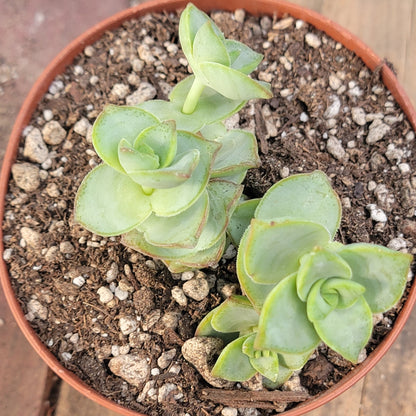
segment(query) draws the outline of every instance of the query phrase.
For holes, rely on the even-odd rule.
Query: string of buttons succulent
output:
[[[270,85],[249,77],[263,59],[261,55],[238,41],[227,39],[206,14],[190,3],[181,14],[179,29],[180,43],[193,73],[174,87],[168,101],[152,100],[137,106],[106,106],[94,124],[92,136],[95,150],[103,162],[84,178],[75,199],[75,219],[88,230],[102,236],[121,236],[122,243],[144,254],[162,260],[171,272],[210,267],[218,263],[229,240],[238,248],[237,271],[242,295],[233,295],[212,311],[202,320],[196,331],[197,337],[215,337],[222,340],[224,347],[212,370],[212,376],[232,381],[244,381],[260,373],[267,388],[275,388],[285,382],[293,372],[302,368],[321,342],[355,364],[371,336],[373,325],[372,315],[391,309],[403,295],[412,256],[376,245],[363,243],[344,245],[334,240],[341,221],[341,204],[326,175],[320,171],[288,177],[272,186],[261,199],[247,199],[243,194],[243,182],[248,169],[260,165],[255,135],[240,129],[227,130],[224,121],[242,108],[248,100],[272,98]]]

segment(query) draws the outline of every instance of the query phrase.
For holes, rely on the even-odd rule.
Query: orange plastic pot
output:
[[[174,11],[185,7],[188,0],[154,0],[121,12],[93,27],[71,43],[52,61],[39,78],[28,95],[19,113],[12,131],[2,168],[0,183],[0,217],[4,218],[4,203],[11,169],[17,153],[22,130],[28,123],[40,100],[57,74],[61,73],[86,46],[93,43],[106,31],[118,27],[125,21],[151,12]],[[382,79],[408,118],[416,131],[416,113],[404,91],[393,73],[381,59],[361,41],[345,29],[317,13],[282,0],[230,0],[226,3],[222,0],[192,0],[196,6],[206,11],[221,9],[230,11],[241,8],[254,15],[275,15],[279,17],[287,13],[298,19],[301,19],[311,24],[356,53],[370,69],[380,68]],[[7,301],[18,324],[27,339],[40,356],[56,374],[81,393],[102,405],[122,415],[131,416],[145,416],[121,406],[104,397],[88,386],[71,372],[64,368],[39,339],[27,321],[12,288],[6,264],[1,258],[0,263],[0,278]],[[367,374],[384,355],[398,336],[410,314],[416,300],[416,284],[413,284],[407,300],[392,329],[379,346],[370,354],[368,358],[334,386],[317,396],[284,413],[285,416],[300,416],[326,403],[345,391]],[[0,248],[3,252],[3,237],[0,229]]]

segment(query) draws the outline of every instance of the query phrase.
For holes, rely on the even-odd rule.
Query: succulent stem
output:
[[[203,84],[196,78],[195,78],[192,85],[191,89],[189,91],[184,104],[183,107],[182,112],[186,114],[190,114],[193,113],[204,88],[204,84]]]

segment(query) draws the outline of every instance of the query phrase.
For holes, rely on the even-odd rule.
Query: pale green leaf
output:
[[[202,336],[219,338],[223,340],[225,345],[239,337],[239,332],[227,333],[217,331],[213,328],[211,323],[213,315],[215,314],[218,308],[218,307],[210,311],[200,322],[195,332],[195,336]]]
[[[306,308],[306,304],[299,299],[296,289],[296,274],[283,280],[271,291],[264,304],[260,317],[255,347],[259,349],[265,349],[283,353],[296,354],[305,353],[314,349],[319,343],[320,339],[311,322],[307,319]]]
[[[321,292],[324,298],[324,299],[328,299],[328,295],[336,295],[337,299],[337,303],[336,307],[339,309],[346,308],[350,307],[365,291],[365,287],[355,281],[335,277],[326,280],[326,282],[322,285]]]
[[[133,144],[138,135],[145,129],[154,125],[159,124],[159,120],[151,114],[143,110],[136,107],[107,105],[95,121],[92,132],[92,139],[94,147],[98,155],[104,162],[120,172],[124,171],[118,159],[118,150],[119,142],[124,139],[131,144]]]
[[[139,231],[144,232],[144,236],[147,241],[153,245],[180,248],[191,248],[195,247],[208,217],[209,207],[208,192],[204,191],[200,198],[185,211],[175,216],[169,217],[160,217],[153,214],[137,227]]]
[[[159,167],[162,168],[169,166],[176,156],[177,150],[177,140],[176,125],[174,121],[168,120],[154,126],[152,126],[144,130],[137,138],[134,143],[134,148],[139,149],[142,144],[149,146],[159,158]]]
[[[200,159],[200,152],[196,149],[191,149],[184,153],[177,155],[170,166],[163,168],[152,170],[140,170],[128,172],[129,177],[134,181],[144,187],[160,189],[169,189],[178,187],[191,178],[191,177],[197,166]]]
[[[240,202],[236,207],[230,219],[227,230],[233,242],[233,243],[237,248],[240,243],[240,241],[245,231],[248,227],[250,223],[252,218],[254,217],[254,213],[260,200],[261,199],[251,199],[244,201]]]
[[[229,66],[230,64],[230,58],[224,43],[224,36],[215,32],[212,20],[206,22],[200,27],[195,36],[193,44],[193,58],[197,66],[202,62],[214,62]]]
[[[356,363],[358,359],[360,352],[366,345],[371,335],[373,326],[371,310],[363,296],[359,298],[351,307],[343,309],[335,309],[328,314],[326,318],[314,322],[315,329],[324,343],[350,361]]]
[[[208,183],[212,160],[219,148],[219,144],[208,141],[199,136],[183,131],[178,131],[178,136],[177,151],[179,155],[193,149],[199,150],[200,155],[199,162],[192,175],[189,179],[182,184],[174,188],[166,189],[155,189],[150,197],[152,208],[155,214],[159,216],[172,216],[177,215],[190,207],[200,196]]]
[[[207,82],[207,86],[217,91],[221,94],[230,99],[237,100],[247,100],[257,98],[271,98],[272,94],[269,87],[265,83],[260,83],[252,79],[248,76],[239,71],[217,63],[209,62],[199,63],[199,68]]]
[[[253,219],[248,230],[246,249],[243,255],[243,260],[246,272],[254,281],[267,284],[277,283],[282,279],[298,270],[300,258],[305,254],[311,251],[316,247],[324,247],[330,240],[330,236],[326,228],[319,224],[313,223],[308,221],[287,219],[280,221],[265,222],[257,219]]]
[[[252,133],[242,130],[235,129],[229,131],[223,136],[217,138],[217,142],[221,143],[221,147],[214,161],[211,176],[214,177],[218,177],[235,173],[243,168],[249,169],[250,168],[258,167],[261,163],[258,154],[256,138]]]
[[[352,270],[352,279],[365,287],[366,291],[363,295],[368,303],[373,313],[383,312],[393,307],[401,297],[405,288],[409,269],[412,259],[412,255],[394,251],[384,247],[376,245],[361,243],[339,247],[338,253],[349,265]]]
[[[347,262],[338,255],[326,249],[318,248],[304,255],[300,260],[300,265],[297,280],[297,285],[298,295],[302,301],[306,301],[309,292],[314,283],[320,279],[323,279],[331,277],[341,277],[347,279],[351,279],[352,275],[352,271]]]
[[[200,250],[205,249],[216,243],[220,237],[224,235],[228,225],[231,214],[243,190],[243,185],[237,185],[233,183],[219,180],[212,180],[207,184],[207,189],[209,196],[209,211],[208,218],[198,242],[198,246]]]
[[[119,144],[118,149],[118,153],[119,161],[122,167],[127,174],[133,171],[141,169],[157,169],[159,166],[159,158],[153,151],[149,146],[145,145],[141,146],[140,150],[136,150],[126,139],[122,139]]]
[[[211,372],[214,377],[218,377],[230,381],[244,381],[249,379],[255,375],[257,371],[253,368],[247,355],[242,352],[242,345],[249,335],[238,338],[227,345],[223,350],[217,360]]]
[[[140,186],[135,183],[127,176],[118,172],[105,164],[102,164],[93,169],[83,180],[79,188],[75,201],[75,220],[88,230],[97,234],[105,236],[109,236],[118,235],[129,231],[134,228],[147,218],[151,213],[151,209],[149,199],[142,191]]]
[[[198,250],[198,246],[192,249],[160,247],[153,245],[147,242],[143,234],[136,230],[132,230],[122,236],[122,243],[127,246],[149,256],[163,260],[172,272],[177,272],[180,268],[185,267],[185,269],[192,268],[201,268],[213,266],[219,261],[224,250],[225,242],[225,235],[213,246],[203,250]]]
[[[243,43],[233,40],[225,39],[225,46],[231,59],[231,67],[245,74],[250,74],[253,70],[257,68],[263,57],[264,56],[254,51],[249,47]]]
[[[225,300],[220,306],[216,308],[216,311],[211,320],[211,324],[214,330],[221,332],[243,332],[248,333],[252,328],[257,326],[259,317],[258,313],[254,309],[250,302],[246,297],[238,295],[233,295]]]
[[[302,368],[307,362],[310,358],[315,349],[315,348],[305,353],[293,354],[283,353],[279,353],[279,360],[280,366],[284,366],[292,370],[298,370]]]
[[[274,185],[267,191],[257,209],[256,214],[256,218],[267,220],[271,220],[281,217],[289,217],[303,219],[322,224],[328,229],[333,238],[339,226],[341,218],[341,205],[338,197],[332,188],[328,178],[322,171],[315,171],[308,174],[303,174],[293,175],[280,181]]]
[[[247,273],[244,266],[243,262],[244,254],[246,250],[247,232],[245,232],[241,240],[240,247],[238,251],[236,264],[237,274],[242,291],[247,297],[251,302],[256,310],[260,312],[267,297],[271,291],[275,286],[275,284],[261,284],[254,281]]]
[[[289,380],[293,373],[293,370],[290,369],[285,366],[280,362],[279,363],[279,371],[277,379],[274,382],[266,378],[263,379],[263,384],[267,389],[274,390],[276,389],[285,383],[285,382]],[[280,358],[281,356],[279,353],[278,357]]]
[[[326,279],[320,279],[315,282],[312,286],[308,294],[307,301],[307,314],[309,321],[313,322],[324,319],[330,312],[336,308],[338,300],[336,296],[335,302],[328,302],[323,296],[321,292],[322,286],[325,283]]]
[[[204,127],[200,129],[200,134],[201,132],[202,136],[208,140],[216,140],[220,139],[227,134],[227,130],[223,122],[219,121],[220,122],[216,122],[205,125]]]
[[[256,337],[256,333],[253,333],[245,340],[242,347],[242,351],[249,357],[251,365],[262,375],[275,382],[278,378],[279,370],[279,363],[278,354],[274,352],[257,350],[254,347],[254,341]]]

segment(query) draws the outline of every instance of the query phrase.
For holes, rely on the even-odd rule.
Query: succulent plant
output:
[[[317,346],[322,342],[351,362],[357,363],[361,351],[369,340],[373,327],[372,314],[387,311],[395,305],[403,294],[412,257],[408,254],[394,251],[378,245],[359,243],[344,245],[333,240],[341,220],[341,208],[338,198],[325,174],[319,171],[308,174],[295,175],[279,182],[270,188],[261,200],[242,203],[230,222],[230,234],[240,243],[237,258],[237,272],[242,290],[245,295],[244,302],[246,320],[251,317],[250,325],[241,328],[241,312],[237,313],[227,305],[236,301],[227,300],[201,322],[196,334],[224,337],[222,332],[232,332],[237,328],[240,341],[228,344],[218,359],[213,371],[225,379],[236,380],[236,371],[241,380],[246,378],[232,364],[232,353],[241,343],[241,353],[272,357],[267,360],[276,372],[277,367],[283,370],[283,375],[272,378],[268,372],[249,361],[253,369],[245,374],[250,377],[255,369],[273,382],[284,379],[294,365],[286,363],[291,360],[301,366]],[[241,336],[246,336],[249,331],[252,337],[241,341]],[[254,218],[249,222],[250,213],[254,213]],[[241,230],[247,226],[246,230],[241,237]]]
[[[228,45],[229,62],[241,62],[227,69],[229,83],[235,78],[234,88],[246,89],[254,83],[257,89],[251,86],[251,92],[228,97],[221,80],[224,71],[222,63],[216,76],[219,85],[210,81],[198,97],[191,92],[197,76],[192,76],[179,83],[171,92],[170,101],[152,100],[137,106],[106,106],[95,122],[92,133],[93,147],[103,163],[86,175],[78,191],[75,202],[75,220],[89,230],[101,236],[122,235],[122,243],[141,252],[163,260],[173,272],[177,272],[191,268],[200,268],[215,264],[220,258],[224,249],[228,222],[242,192],[242,182],[248,169],[259,165],[256,139],[253,134],[240,129],[227,130],[222,121],[239,110],[249,98],[270,96],[269,88],[246,76],[249,67],[254,70],[262,56],[238,42],[226,40],[208,16],[190,4],[182,15],[180,25],[181,40],[187,57],[198,65],[203,61],[215,63],[220,41]],[[186,114],[182,109],[190,93],[193,97],[192,114]],[[204,40],[197,34],[202,26],[212,35]],[[244,71],[244,82],[239,71]]]

